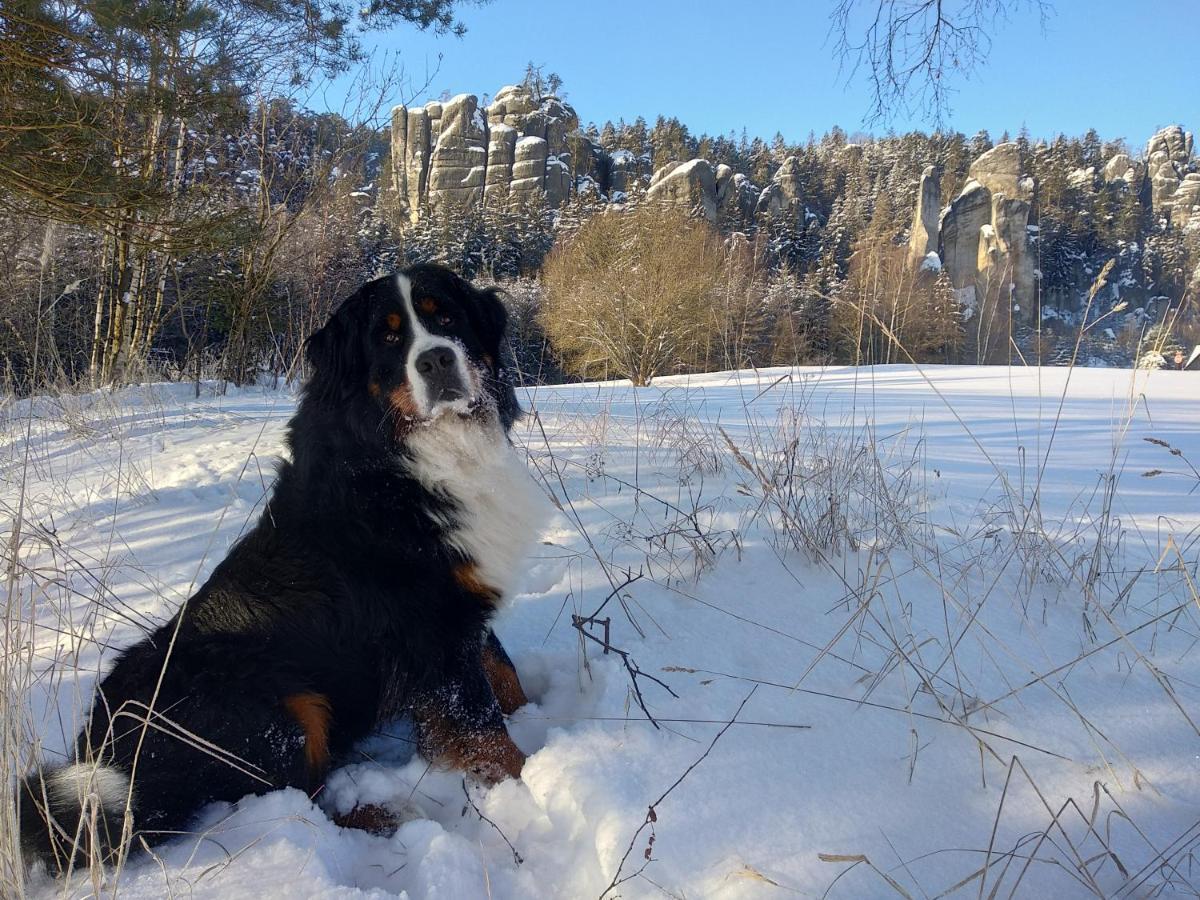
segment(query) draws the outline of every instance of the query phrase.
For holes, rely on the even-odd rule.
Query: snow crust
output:
[[[1188,876],[1185,864],[1158,866],[1154,856],[1194,826],[1200,795],[1195,732],[1178,710],[1200,711],[1196,605],[1168,550],[1174,545],[1195,572],[1200,505],[1182,476],[1140,474],[1183,467],[1154,437],[1200,462],[1197,373],[974,367],[783,368],[661,379],[641,390],[622,382],[534,388],[521,397],[537,413],[517,425],[512,439],[563,507],[539,535],[511,604],[495,623],[533,702],[512,717],[509,729],[529,758],[522,780],[484,789],[414,758],[408,725],[398,721],[370,740],[314,801],[292,789],[207,808],[195,831],[130,860],[118,886],[122,898],[597,897],[613,879],[647,868],[618,889],[622,895],[733,898],[821,895],[845,869],[830,897],[885,897],[895,893],[869,866],[843,861],[862,854],[913,896],[936,895],[980,869],[987,854],[1028,853],[1068,798],[1106,824],[1098,828],[1147,897]],[[286,390],[156,386],[9,404],[2,462],[13,472],[31,425],[27,521],[48,523],[79,565],[32,540],[24,554],[31,570],[61,566],[75,604],[66,630],[39,594],[34,648],[42,672],[66,659],[58,694],[40,677],[30,707],[50,759],[68,747],[95,679],[115,651],[176,609],[259,513],[296,397]],[[857,545],[805,553],[765,526],[772,502],[728,446],[765,468],[791,433],[801,449],[788,489],[856,522]],[[983,893],[1067,897],[1085,895],[1067,841],[1055,832],[1017,884],[1022,865],[992,867]],[[620,581],[644,573],[605,606],[613,644],[678,696],[643,678],[638,682],[659,729],[641,713],[620,657],[582,639],[570,616],[592,614],[614,590],[592,547]],[[1101,893],[1112,896],[1128,884],[1078,814],[1060,819]],[[337,828],[328,815],[364,801],[405,808],[407,820],[391,838]],[[882,477],[890,511],[914,542],[902,547],[859,509],[855,491]],[[738,721],[657,808],[648,863],[646,810],[699,758],[744,701]],[[827,473],[875,454],[859,487],[831,494]],[[1006,505],[1040,481],[1037,528]],[[65,889],[43,880],[31,885],[34,897],[90,896],[84,875]],[[16,479],[4,478],[0,498],[15,508]]]

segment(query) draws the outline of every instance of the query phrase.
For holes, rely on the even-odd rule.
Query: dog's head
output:
[[[415,425],[444,416],[485,419],[495,416],[507,430],[520,413],[513,386],[502,366],[506,312],[495,289],[477,289],[443,266],[419,265],[366,284],[341,304],[327,323],[307,340],[306,355],[315,370],[306,388],[306,395],[322,402],[374,407],[393,422],[393,433],[401,434]]]

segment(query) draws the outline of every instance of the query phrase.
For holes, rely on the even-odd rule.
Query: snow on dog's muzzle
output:
[[[412,367],[420,387],[418,393],[426,412],[432,414],[445,405],[466,411],[474,400],[473,391],[460,351],[452,345],[440,343],[421,350],[413,359]]]

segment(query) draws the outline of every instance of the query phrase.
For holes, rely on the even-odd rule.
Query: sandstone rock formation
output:
[[[978,267],[981,228],[991,225],[991,196],[989,191],[977,181],[970,181],[941,215],[939,225],[939,256],[955,290],[970,289],[972,302],[979,272]]]
[[[715,222],[717,217],[717,203],[716,174],[708,160],[694,159],[684,163],[670,163],[655,172],[646,194],[647,199],[670,202],[690,210],[701,212],[710,222]]]
[[[483,198],[488,154],[488,140],[484,120],[478,109],[476,96],[468,94],[460,94],[444,105],[440,119],[438,136],[429,157],[428,192],[430,205],[434,207],[445,204],[461,207],[478,203]]]
[[[757,216],[764,217],[773,221],[798,221],[803,212],[803,187],[798,158],[789,155],[784,161],[773,177],[771,184],[766,187],[759,196],[755,212]]]
[[[1151,205],[1155,213],[1181,225],[1197,213],[1200,187],[1196,185],[1197,164],[1193,154],[1194,144],[1193,135],[1175,124],[1161,130],[1149,140],[1146,149],[1146,175],[1149,181]]]
[[[911,267],[921,266],[930,253],[938,251],[939,244],[940,196],[940,184],[943,173],[941,166],[932,165],[925,167],[922,173],[913,223],[910,230],[908,262]]]
[[[495,202],[508,195],[513,178],[513,172],[516,159],[516,147],[518,136],[516,129],[502,122],[498,122],[491,125],[489,133],[487,164],[485,183],[485,200],[490,203]]]
[[[392,180],[399,207],[415,223],[425,208],[463,207],[484,202],[501,202],[544,194],[551,206],[558,206],[569,196],[573,181],[573,162],[580,154],[572,152],[569,139],[578,132],[578,117],[570,106],[554,96],[537,98],[525,87],[513,86],[502,88],[485,111],[480,109],[477,96],[463,93],[444,103],[432,102],[416,108],[398,107],[392,112]]]
[[[646,194],[646,198],[670,202],[701,213],[711,222],[723,221],[735,225],[747,224],[755,219],[763,195],[746,176],[721,163],[715,169],[704,159],[695,159],[684,163],[668,163],[654,173]],[[789,190],[799,194],[798,180],[792,186],[790,173],[795,169],[784,164],[780,171],[788,170],[783,177],[790,185]],[[774,212],[778,212],[791,203],[800,203],[797,196],[793,201],[786,198],[777,204]],[[788,207],[796,216],[795,207]]]
[[[576,193],[623,203],[631,193],[645,188],[648,197],[685,206],[712,221],[745,228],[763,220],[793,226],[809,215],[804,203],[804,184],[798,159],[789,156],[764,190],[726,165],[715,166],[703,159],[669,163],[656,169],[650,155],[618,150],[609,153],[580,131],[578,114],[557,96],[536,96],[523,85],[503,87],[485,108],[475,95],[463,94],[443,102],[431,102],[419,107],[396,107],[392,114],[391,149],[392,201],[403,216],[415,224],[427,211],[517,203],[537,199],[555,209]],[[861,154],[863,147],[849,144],[844,150],[850,155]]]
[[[748,177],[741,173],[735,173],[732,168],[725,164],[719,164],[716,170],[716,201],[719,217],[735,223],[745,223],[752,220],[760,193]]]
[[[1107,184],[1119,180],[1123,181],[1128,185],[1135,188],[1141,184],[1145,171],[1145,164],[1131,158],[1127,153],[1117,153],[1104,166],[1102,174],[1103,179]]]
[[[1017,305],[1031,310],[1036,291],[1034,260],[1029,248],[1028,221],[1035,192],[1034,180],[1024,174],[1018,145],[1010,142],[998,145],[980,156],[969,167],[969,180],[960,193],[941,215],[936,233],[940,256],[947,274],[961,301],[970,307],[982,296],[1013,301]],[[923,175],[921,194],[910,240],[909,261],[913,266],[927,254],[918,252],[918,246],[929,246],[925,209],[929,201],[937,202],[935,193],[927,197],[932,173],[928,167]]]
[[[608,170],[608,184],[610,192],[617,200],[622,199],[619,195],[628,194],[642,177],[652,173],[652,163],[648,157],[640,157],[627,150],[617,150],[610,155]]]
[[[391,152],[392,202],[414,224],[428,211],[536,201],[557,208],[577,194],[620,204],[644,188],[649,199],[677,204],[733,231],[761,226],[794,228],[812,215],[806,207],[804,175],[798,158],[787,157],[767,185],[760,188],[743,174],[699,158],[655,167],[650,153],[608,152],[579,129],[579,118],[572,107],[556,96],[539,96],[523,85],[502,88],[485,108],[469,93],[414,108],[398,107],[392,113]],[[1037,291],[1029,222],[1037,187],[1025,171],[1019,144],[1005,141],[971,162],[966,184],[946,208],[940,209],[941,170],[929,165],[922,174],[907,246],[909,266],[942,266],[963,302],[975,303],[983,291],[990,298],[1007,298],[1030,310]],[[1117,152],[1101,166],[1081,168],[1067,175],[1075,189],[1094,191],[1122,184],[1173,226],[1200,229],[1200,164],[1195,157],[1193,136],[1176,125],[1158,131],[1148,142],[1143,161]],[[848,165],[866,156],[863,145],[846,144],[841,151]]]
[[[1023,172],[1019,146],[1014,142],[1007,142],[996,145],[971,163],[968,172],[969,179],[977,182],[993,194],[1001,193],[1011,198],[1032,194],[1032,181],[1023,185]]]

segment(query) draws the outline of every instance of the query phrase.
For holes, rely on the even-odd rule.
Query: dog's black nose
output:
[[[416,357],[413,364],[417,374],[424,383],[428,397],[434,403],[452,402],[468,397],[468,391],[458,364],[454,348],[446,345],[439,345],[420,352]]]
[[[453,351],[448,346],[439,346],[425,350],[418,355],[415,361],[415,366],[418,373],[426,377],[440,375],[454,369],[456,360]]]

